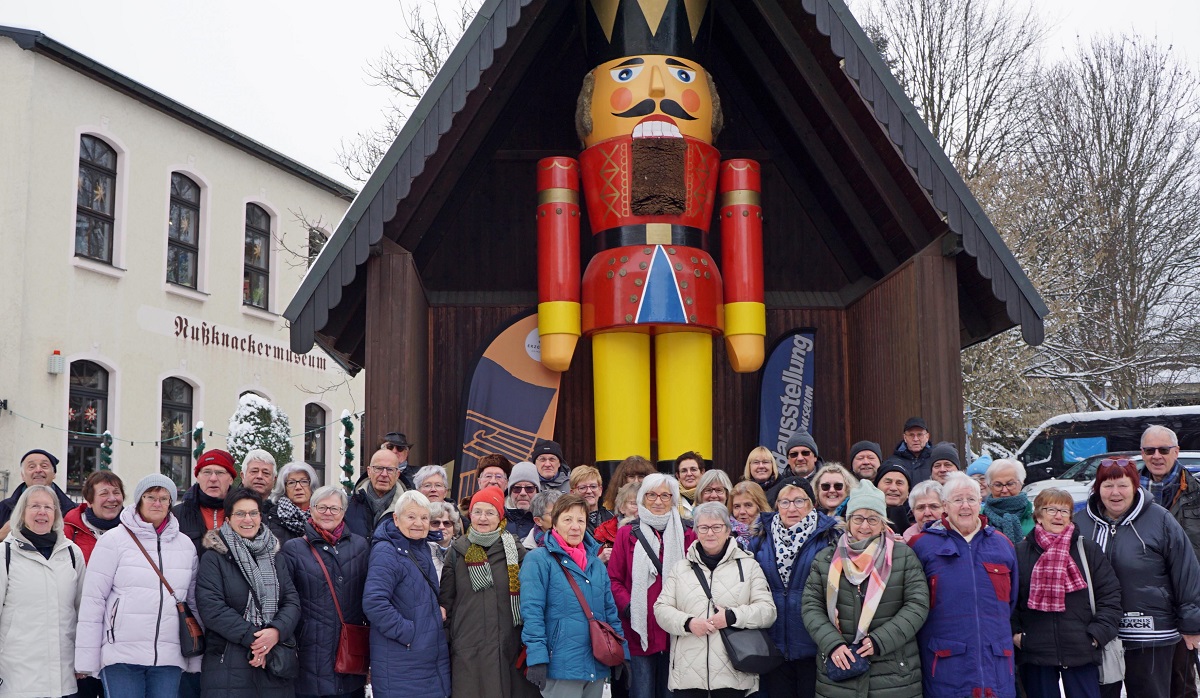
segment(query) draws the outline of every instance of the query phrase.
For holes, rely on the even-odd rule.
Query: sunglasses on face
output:
[[[823,491],[828,491],[832,490],[840,492],[843,491],[844,487],[845,486],[843,482],[822,482],[819,488]]]
[[[537,486],[531,485],[515,485],[511,487],[510,491],[514,493],[536,493],[538,489]]]
[[[1161,447],[1142,447],[1141,450],[1144,455],[1148,456],[1152,455],[1156,452],[1161,455],[1168,455],[1176,446],[1163,446]]]
[[[805,449],[802,449],[789,452],[788,457],[791,458],[805,457],[806,458],[812,455],[812,451]]]

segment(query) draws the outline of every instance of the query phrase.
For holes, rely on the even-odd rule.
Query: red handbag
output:
[[[338,642],[334,669],[336,673],[352,675],[367,675],[369,667],[369,626],[345,623],[337,596],[327,569],[315,547],[310,542],[310,549],[322,570],[328,585],[341,626]]]
[[[588,619],[590,637],[593,654],[598,661],[607,666],[614,667],[621,665],[625,660],[624,640],[610,625],[603,621],[596,619],[573,576],[567,568],[559,563]]]

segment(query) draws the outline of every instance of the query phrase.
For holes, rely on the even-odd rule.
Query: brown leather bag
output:
[[[347,624],[344,620],[337,595],[326,567],[315,547],[310,541],[310,550],[317,561],[325,577],[341,626],[334,667],[336,673],[354,675],[367,675],[369,667],[369,625]]]
[[[560,567],[566,576],[585,614],[588,618],[590,636],[593,654],[598,661],[607,666],[614,667],[621,665],[625,660],[624,640],[610,625],[603,621],[596,619],[573,576],[564,564],[560,563]]]
[[[203,629],[192,614],[190,608],[176,597],[175,593],[132,529],[122,524],[159,578],[161,583],[169,594],[175,599],[179,622],[179,638],[182,657],[188,658],[202,655],[205,651],[205,638]]]

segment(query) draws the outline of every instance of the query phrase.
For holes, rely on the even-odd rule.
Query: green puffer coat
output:
[[[871,668],[866,674],[843,682],[831,682],[825,671],[825,659],[839,646],[853,641],[862,603],[858,589],[842,577],[839,585],[837,607],[840,628],[835,628],[828,616],[826,605],[826,590],[834,547],[821,551],[815,559],[804,589],[802,611],[804,625],[818,646],[817,666],[818,670],[816,694],[824,698],[868,697],[877,698],[920,698],[922,694],[922,672],[916,635],[930,611],[927,580],[919,560],[909,547],[897,540],[894,547],[892,569],[879,605],[870,625],[869,634],[875,647],[875,654],[870,656]]]

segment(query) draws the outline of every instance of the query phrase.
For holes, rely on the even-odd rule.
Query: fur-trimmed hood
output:
[[[214,551],[222,555],[229,555],[229,548],[219,534],[217,530],[209,530],[202,536],[202,544],[204,548]],[[280,542],[276,537],[273,553],[278,554],[280,547]]]

